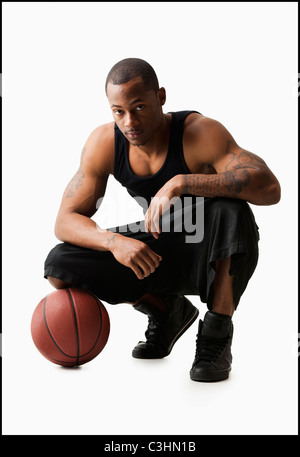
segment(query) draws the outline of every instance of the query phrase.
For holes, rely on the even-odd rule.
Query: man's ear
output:
[[[163,87],[158,90],[158,95],[159,101],[162,107],[165,104],[166,100],[166,91],[164,87]]]

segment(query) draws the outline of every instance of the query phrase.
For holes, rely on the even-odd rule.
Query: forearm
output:
[[[120,237],[121,235],[101,228],[90,218],[77,213],[70,213],[63,215],[58,215],[55,226],[55,236],[61,241],[76,245],[82,247],[102,251],[110,251],[114,244],[116,237]]]
[[[138,279],[142,279],[155,271],[162,259],[160,255],[155,253],[147,244],[138,240],[123,235],[99,228],[95,222],[88,217],[75,213],[68,213],[64,215],[59,214],[56,222],[55,231],[56,236],[62,241],[86,248],[101,251],[110,251],[117,261],[123,265],[132,269]]]
[[[242,199],[257,205],[271,205],[277,203],[280,198],[280,188],[276,178],[261,170],[250,168],[238,168],[226,172],[214,174],[198,174],[180,175],[181,182],[180,189],[180,194],[189,194],[206,197],[225,197]]]

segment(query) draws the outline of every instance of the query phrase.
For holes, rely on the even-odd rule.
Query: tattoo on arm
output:
[[[201,175],[194,174],[188,175],[183,175],[184,185],[183,193],[186,193],[208,197],[214,197],[218,196],[223,197],[238,197],[245,187],[250,186],[252,181],[251,170],[252,169],[260,170],[263,174],[268,173],[268,168],[263,160],[255,155],[243,150],[238,154],[232,152],[227,148],[226,154],[231,154],[231,157],[224,168],[224,171],[216,174],[210,175],[201,174]]]
[[[225,172],[231,169],[244,168],[258,168],[262,169],[267,170],[268,168],[264,161],[259,157],[245,150],[241,150],[241,152],[237,154],[237,153],[230,151],[230,146],[231,142],[229,140],[228,145],[226,152],[226,155],[232,155],[225,167]]]
[[[74,176],[68,185],[65,192],[65,196],[66,198],[70,198],[74,196],[75,195],[75,191],[82,185],[82,182],[85,176],[81,168],[83,162],[83,158],[85,154],[86,150],[86,147],[84,146],[81,153],[80,161],[80,165],[79,169]]]
[[[74,196],[76,191],[82,184],[82,182],[85,176],[81,168],[79,168],[79,169],[74,176],[68,185],[65,192],[65,196],[66,198],[70,198]]]
[[[109,249],[112,245],[113,243],[113,242],[116,237],[117,234],[112,234],[112,235],[111,237],[107,239]]]
[[[244,187],[250,184],[251,177],[247,169],[242,169],[238,171],[233,170],[218,174],[208,175],[183,175],[184,185],[183,193],[185,193],[209,197],[214,197],[218,196],[223,197],[235,197],[241,192]]]

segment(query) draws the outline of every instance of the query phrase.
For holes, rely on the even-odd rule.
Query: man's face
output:
[[[161,106],[163,106],[165,94],[163,87],[156,94],[154,90],[146,90],[143,81],[141,77],[137,77],[127,83],[119,85],[108,84],[107,89],[107,95],[110,106],[112,110],[114,119],[118,127],[130,143],[135,146],[142,146],[146,144],[161,124],[163,114]]]

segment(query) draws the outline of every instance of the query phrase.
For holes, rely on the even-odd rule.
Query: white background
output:
[[[297,92],[297,3],[265,3],[147,2],[143,3],[67,2],[10,3],[3,2],[3,393],[3,434],[50,434],[115,435],[119,434],[266,435],[292,435],[297,433]],[[43,277],[43,262],[50,249],[58,242],[52,232],[63,189],[78,167],[81,150],[89,134],[100,124],[113,121],[104,91],[105,76],[115,62],[127,57],[139,57],[148,61],[156,70],[160,84],[168,91],[165,112],[185,109],[196,110],[223,123],[241,146],[261,156],[277,176],[282,186],[282,199],[278,205],[263,207],[252,206],[261,234],[259,264],[234,316],[233,367],[229,381],[213,384],[197,383],[190,380],[189,372],[194,356],[197,323],[177,342],[169,358],[156,361],[139,361],[131,357],[131,349],[144,335],[148,320],[125,304],[113,306],[104,303],[110,315],[111,333],[106,347],[96,359],[78,369],[66,370],[45,360],[33,345],[30,332],[31,315],[38,302],[53,289]],[[127,210],[129,195],[111,177],[106,198],[114,198],[116,207],[94,218],[103,225],[124,223],[140,219],[143,215],[135,203]],[[190,298],[199,308],[202,319],[207,307],[195,296]]]

